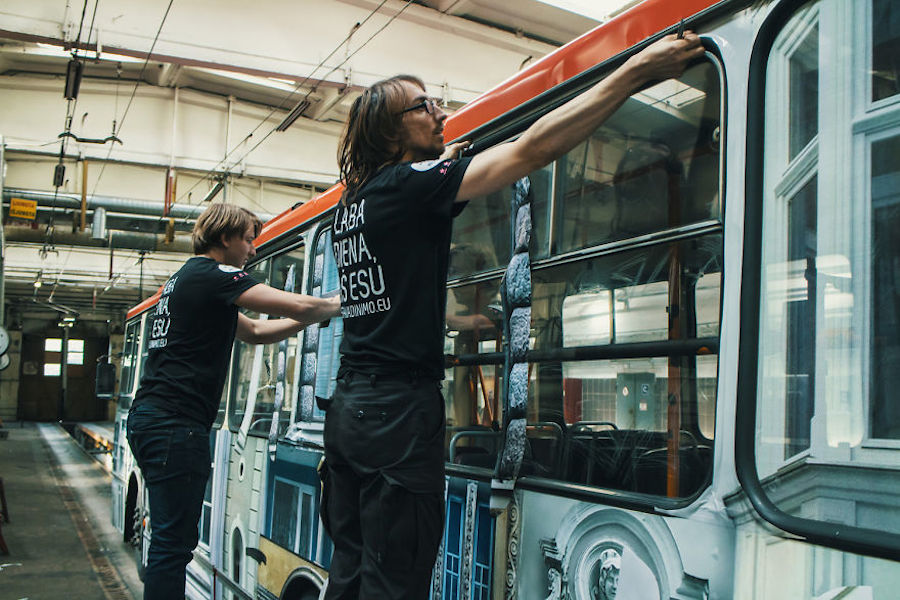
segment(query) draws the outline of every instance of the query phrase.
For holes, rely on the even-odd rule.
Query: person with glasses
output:
[[[353,102],[338,152],[341,180],[345,189],[333,222],[333,250],[340,277],[341,307],[344,328],[338,383],[325,415],[322,520],[335,545],[325,599],[425,599],[429,590],[431,574],[441,539],[444,507],[444,404],[439,387],[444,373],[443,341],[451,225],[468,200],[486,196],[545,166],[583,141],[634,92],[649,82],[678,76],[689,62],[704,53],[698,37],[689,31],[681,38],[674,35],[663,38],[632,57],[597,85],[536,121],[517,140],[493,147],[472,157],[457,158],[466,142],[445,147],[444,124],[447,117],[416,76],[400,75],[375,83]]]

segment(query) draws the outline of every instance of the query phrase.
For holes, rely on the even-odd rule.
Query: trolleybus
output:
[[[533,64],[455,113],[445,122],[446,139],[471,140],[470,154],[514,138],[539,116],[589,87],[654,39],[684,26],[701,34],[707,53],[679,77],[641,89],[581,145],[505,191],[472,201],[453,225],[446,322],[446,518],[431,589],[432,599],[817,599],[889,600],[900,587],[900,403],[890,391],[900,387],[900,5],[892,0],[647,0]],[[188,586],[191,597],[305,600],[318,597],[327,577],[332,545],[318,518],[323,415],[314,400],[333,391],[343,325],[339,317],[279,344],[251,347],[237,342],[212,442],[215,459]],[[342,190],[336,187],[266,223],[248,271],[267,284],[320,296],[339,287],[328,227]],[[141,482],[124,442],[123,424],[138,378],[155,301],[153,297],[128,313],[120,392],[113,519],[127,541],[143,549],[149,534]]]

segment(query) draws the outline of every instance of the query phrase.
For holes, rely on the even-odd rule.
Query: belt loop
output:
[[[376,381],[377,377],[376,374],[372,373],[369,377],[371,386],[374,388],[376,385]]]

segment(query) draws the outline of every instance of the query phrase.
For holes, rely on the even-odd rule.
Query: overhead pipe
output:
[[[92,195],[87,197],[87,209],[101,207],[109,211],[157,216],[162,216],[164,207],[162,202],[127,199],[105,196]],[[52,192],[11,188],[3,190],[3,200],[8,203],[10,198],[19,198],[36,201],[45,206],[54,206],[64,208],[81,209],[81,198],[79,194],[61,193],[56,195]],[[168,216],[178,219],[195,219],[206,210],[206,206],[172,204]],[[264,222],[273,218],[273,213],[254,213]]]
[[[88,211],[92,223],[91,230],[92,235],[95,227],[100,227],[93,222],[103,219],[103,231],[110,230],[136,231],[134,227],[129,225],[136,222],[142,227],[146,226],[147,230],[137,230],[143,233],[154,233],[153,229],[162,228],[169,231],[168,219],[146,215],[112,212],[106,211],[101,206],[92,211]],[[184,232],[191,232],[193,228],[193,222],[181,219],[172,224],[173,231]],[[50,207],[41,206],[37,207],[37,221],[43,223],[45,218],[54,210]],[[97,216],[100,212],[105,214],[101,217]]]
[[[91,239],[102,241],[106,239],[106,209],[99,207],[94,210],[91,231]],[[84,222],[84,213],[82,213],[82,222]]]
[[[190,236],[184,235],[176,236],[172,242],[166,244],[164,235],[145,233],[117,231],[110,232],[109,239],[96,239],[92,237],[92,232],[79,232],[61,231],[55,230],[52,235],[52,241],[56,244],[99,248],[110,247],[118,249],[139,250],[151,252],[171,252],[193,254],[193,249]],[[44,243],[48,240],[45,232],[41,229],[8,225],[3,227],[3,233],[7,242],[32,243]]]

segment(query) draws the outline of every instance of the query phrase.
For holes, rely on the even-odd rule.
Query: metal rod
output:
[[[5,260],[6,246],[5,233],[0,225],[0,326],[3,326],[5,322]],[[2,196],[5,189],[5,158],[4,154],[5,146],[5,142],[1,134],[0,137],[0,196]],[[3,210],[0,210],[1,215]]]

